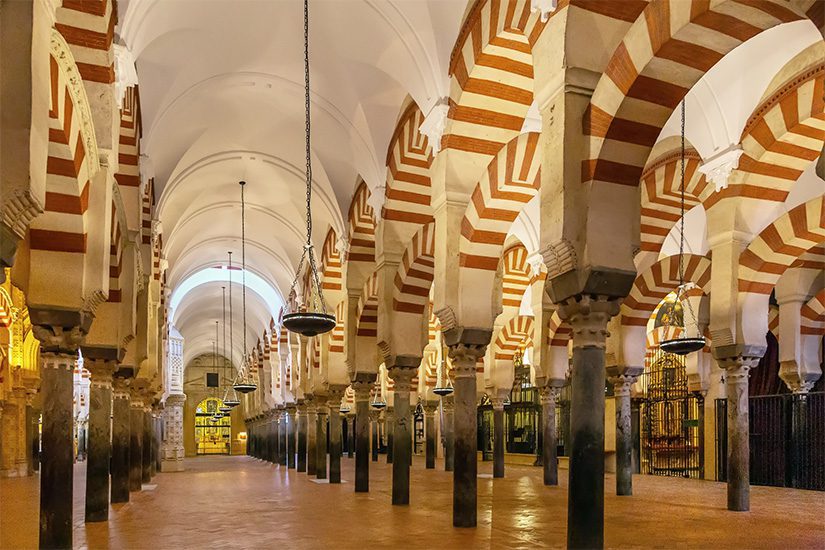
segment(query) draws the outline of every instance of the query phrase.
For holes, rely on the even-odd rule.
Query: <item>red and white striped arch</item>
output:
[[[139,163],[141,122],[138,90],[137,86],[130,86],[125,91],[120,112],[119,144],[118,155],[119,166],[115,178],[118,184],[122,189],[127,188],[139,189],[140,184]]]
[[[451,89],[447,128],[442,139],[442,148],[462,151],[481,156],[492,156],[520,132],[528,109],[533,100],[533,75],[532,46],[546,24],[539,21],[539,13],[531,13],[531,0],[477,0],[468,14],[452,52],[450,63]]]
[[[825,242],[825,196],[820,196],[798,206],[785,213],[762,231],[750,244],[740,257],[738,287],[740,292],[758,294],[770,294],[782,273],[805,253],[813,249],[820,243]]]
[[[415,102],[412,102],[405,110],[397,124],[388,149],[387,158],[387,166],[388,170],[384,204],[382,208],[382,220],[396,222],[412,226],[398,237],[403,243],[407,240],[411,231],[415,231],[417,226],[429,223],[434,219],[431,204],[431,185],[430,170],[433,158],[428,138],[418,130],[425,118]]]
[[[109,276],[109,290],[107,302],[120,303],[122,296],[120,279],[122,270],[122,251],[121,240],[126,228],[122,228],[120,220],[121,216],[117,209],[117,204],[114,200],[112,201],[110,247]]]
[[[806,15],[787,2],[774,0],[703,2],[687,2],[680,0],[652,0],[633,24],[611,57],[593,95],[585,117],[585,133],[591,137],[591,155],[582,168],[583,182],[595,181],[634,187],[638,185],[651,148],[657,140],[663,126],[679,103],[698,80],[723,57],[737,46],[765,30],[783,23],[804,19]]]
[[[406,248],[394,279],[393,300],[393,311],[401,313],[410,313],[420,316],[424,314],[425,308],[429,303],[429,297],[434,275],[434,268],[435,228],[433,222],[420,227],[410,240]]]
[[[502,259],[503,268],[502,279],[502,304],[504,308],[519,308],[526,289],[532,283],[531,272],[531,268],[527,260],[528,253],[525,247],[519,243],[506,250]]]
[[[727,196],[743,196],[777,202],[784,202],[793,186],[808,166],[820,156],[825,138],[825,64],[819,63],[797,75],[784,84],[755,110],[744,130],[740,140],[744,151],[731,185],[720,193],[713,194],[708,202],[707,207]]]
[[[438,351],[435,349],[429,347],[424,349],[424,355],[422,363],[424,376],[425,387],[432,388],[436,387],[438,378]]]
[[[566,321],[562,319],[558,312],[559,311],[554,312],[549,321],[547,345],[551,347],[563,348],[567,348],[572,334],[572,329]]]
[[[494,357],[497,360],[507,360],[512,361],[517,351],[521,348],[526,348],[532,346],[533,340],[533,322],[534,318],[530,316],[514,315],[500,330],[495,342]]]
[[[348,213],[349,229],[349,237],[347,261],[362,262],[375,262],[375,225],[373,209],[368,202],[370,194],[366,184],[362,181],[357,187]]]
[[[62,6],[57,9],[55,28],[64,36],[76,59],[79,71],[84,81],[111,85],[115,80],[114,62],[110,52],[113,41],[117,16],[114,2],[109,0],[63,0]]]
[[[6,328],[10,327],[12,319],[12,300],[4,288],[0,288],[0,328]]]
[[[821,289],[809,300],[801,307],[801,330],[802,334],[825,336],[825,289]]]
[[[346,300],[342,300],[338,305],[335,312],[336,318],[336,325],[330,333],[329,342],[329,352],[342,354],[344,353],[345,331]]]
[[[538,149],[539,133],[526,133],[517,136],[506,144],[490,162],[474,190],[461,224],[460,265],[466,268],[493,271],[497,269],[508,231],[525,204],[537,194],[540,184],[540,153]]]
[[[337,291],[342,289],[342,265],[341,256],[337,247],[337,235],[332,227],[327,233],[322,249],[321,260],[321,289]]]
[[[434,344],[437,338],[438,333],[441,331],[441,325],[438,317],[434,314],[433,309],[433,303],[434,302],[430,301],[428,310],[429,314],[428,333],[428,344]]]
[[[362,290],[357,307],[356,326],[357,336],[369,336],[373,337],[377,336],[378,306],[378,272],[374,272],[366,281]]]
[[[639,326],[647,326],[650,317],[662,300],[679,285],[679,257],[677,255],[664,258],[655,263],[646,270],[637,276],[629,295],[624,301],[621,307],[622,319],[622,325]],[[695,283],[704,293],[708,293],[711,274],[711,261],[708,257],[691,254],[684,254],[684,273],[685,281]]]
[[[665,239],[673,227],[681,218],[680,190],[681,180],[680,168],[681,156],[678,150],[663,155],[646,167],[641,179],[641,242],[640,249],[645,252],[659,253]],[[685,177],[685,207],[686,211],[705,200],[714,189],[698,169],[702,162],[701,157],[693,148],[686,150]]]

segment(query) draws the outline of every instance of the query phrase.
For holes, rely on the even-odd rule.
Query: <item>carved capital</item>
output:
[[[606,338],[610,335],[607,329],[607,322],[620,311],[621,300],[601,297],[594,298],[588,295],[579,295],[566,300],[559,308],[559,313],[562,319],[566,319],[572,328],[573,338],[573,348],[595,347],[605,349]]]
[[[47,325],[33,325],[32,329],[35,336],[40,343],[40,347],[41,353],[49,353],[71,355],[77,356],[78,349],[86,336],[86,332],[79,326],[67,327]]]
[[[114,361],[97,359],[97,360],[87,362],[85,366],[91,373],[90,384],[93,387],[108,388],[112,388],[113,382],[113,375],[117,368],[117,363]]]
[[[725,371],[725,376],[727,383],[747,383],[750,369],[756,367],[761,357],[737,355],[722,358],[718,357],[716,358],[718,366]]]
[[[606,369],[609,381],[614,385],[614,397],[629,397],[631,394],[631,388],[643,371],[643,367],[610,366]]]
[[[376,376],[375,374],[361,373],[356,376],[351,385],[355,394],[355,401],[368,401],[370,397],[370,392],[374,385]]]
[[[540,400],[543,407],[555,406],[558,400],[560,394],[561,388],[554,386],[544,386],[539,389],[540,396]]]
[[[396,364],[388,369],[390,377],[392,378],[395,392],[407,392],[411,391],[411,382],[417,373],[418,369],[418,364],[414,367]],[[418,362],[420,365],[420,358],[418,358]]]

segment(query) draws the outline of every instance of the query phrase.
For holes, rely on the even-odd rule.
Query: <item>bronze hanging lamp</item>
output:
[[[448,375],[448,365],[446,359],[446,349],[442,350],[441,369],[441,376],[439,376],[438,385],[433,389],[433,393],[442,397],[450,395],[455,391]],[[446,380],[446,384],[442,385],[442,380]]]
[[[246,337],[247,333],[246,306],[245,263],[245,203],[244,190],[246,183],[243,180],[239,182],[241,193],[241,218],[242,240],[241,244],[242,258],[242,306],[243,328],[243,363],[237,379],[233,385],[233,389],[238,392],[245,394],[255,391],[257,387],[251,377],[251,369],[247,347]]]
[[[229,350],[229,355],[230,369],[234,368],[233,357],[233,326],[232,303],[232,253],[230,250],[228,254],[229,292],[229,335],[230,341]],[[233,383],[228,385],[223,403],[230,408],[234,408],[240,404],[236,391],[233,386],[236,377],[233,377]],[[226,329],[225,310],[224,308],[224,329]],[[224,345],[226,341],[224,337]]]
[[[381,388],[380,379],[376,381],[374,388],[375,393],[373,402],[371,404],[372,408],[379,410],[383,409],[387,407],[387,403],[383,398]]]
[[[665,326],[682,329],[677,337],[664,340],[660,343],[660,348],[664,351],[680,355],[684,355],[701,350],[705,347],[706,343],[704,336],[699,333],[698,323],[687,293],[694,286],[691,282],[686,283],[684,279],[685,212],[685,211],[685,99],[681,103],[681,137],[680,188],[680,205],[681,209],[680,230],[679,261],[678,267],[679,273],[679,285],[675,291],[676,293],[674,303],[681,305],[682,312],[681,327],[674,315]],[[694,336],[689,334],[689,328],[693,329]]]
[[[328,332],[334,328],[336,323],[335,316],[327,312],[326,305],[321,290],[311,235],[312,229],[311,197],[312,187],[310,74],[309,69],[308,36],[309,23],[308,18],[308,0],[304,0],[304,57],[305,79],[305,117],[306,183],[306,232],[307,236],[300,261],[289,294],[289,298],[291,312],[283,315],[283,325],[290,331],[309,337]],[[306,292],[303,301],[303,306],[299,307],[297,298],[296,287],[301,275],[306,260],[310,271]],[[314,306],[314,311],[309,310]]]

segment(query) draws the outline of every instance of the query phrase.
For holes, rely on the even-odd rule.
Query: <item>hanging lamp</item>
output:
[[[454,391],[452,384],[447,372],[448,366],[445,359],[442,357],[441,364],[441,375],[439,378],[439,385],[434,388],[433,391],[435,394],[443,397],[452,394]],[[446,383],[443,387],[441,384],[442,379],[446,379]]]
[[[246,182],[242,180],[239,182],[241,194],[241,224],[242,240],[241,244],[242,258],[242,306],[243,328],[243,363],[238,378],[233,385],[234,390],[241,393],[246,394],[256,390],[257,386],[251,378],[251,368],[249,362],[249,356],[247,351],[246,332],[247,334],[246,311],[245,259],[245,202],[244,191]]]
[[[306,172],[306,241],[290,291],[289,298],[291,312],[283,315],[283,325],[290,331],[309,337],[328,332],[334,328],[336,323],[335,316],[327,312],[320,286],[311,236],[312,230],[311,196],[312,186],[311,143],[311,113],[308,38],[309,25],[308,16],[308,0],[304,0],[304,57],[305,79],[305,128]],[[298,307],[296,289],[305,261],[309,264],[310,275],[303,307]],[[308,310],[312,305],[316,311]]]
[[[214,360],[216,367],[216,372],[219,376],[218,391],[220,391],[220,386],[221,375],[224,369],[222,365],[218,372],[217,365],[217,354],[216,352],[219,345],[219,340],[218,336],[219,330],[219,321],[216,320],[215,323],[216,336],[215,343],[215,353]],[[226,406],[224,401],[221,399],[221,405],[218,406],[219,413],[228,413],[231,409],[230,407]]]
[[[685,212],[685,162],[686,158],[685,147],[685,99],[681,103],[681,123],[680,204],[681,212],[680,227],[679,262],[678,266],[679,274],[679,285],[676,290],[675,302],[682,306],[682,316],[681,327],[672,321],[675,316],[671,316],[671,321],[665,325],[682,329],[677,337],[664,340],[660,343],[660,348],[664,351],[680,355],[684,355],[704,349],[706,343],[705,338],[699,332],[698,323],[687,293],[694,286],[691,282],[686,283],[684,279]],[[693,328],[696,336],[689,335],[689,328]]]
[[[228,250],[229,295],[229,336],[230,340],[229,351],[229,357],[230,369],[234,368],[233,357],[233,327],[232,304],[232,252]],[[237,394],[232,384],[228,384],[224,400],[224,405],[233,408],[240,404]],[[226,309],[224,305],[224,330],[226,330]],[[224,336],[224,354],[226,357],[226,340]]]
[[[388,404],[384,400],[382,396],[381,388],[379,383],[376,383],[375,390],[375,396],[373,401],[370,405],[375,409],[380,410],[386,408]]]

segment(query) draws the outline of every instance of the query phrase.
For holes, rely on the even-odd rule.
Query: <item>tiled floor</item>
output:
[[[411,506],[394,508],[390,503],[390,467],[383,462],[371,464],[371,493],[353,494],[353,459],[343,459],[344,484],[335,486],[310,482],[308,476],[244,457],[210,457],[188,460],[186,473],[159,474],[152,482],[157,488],[133,494],[131,503],[112,507],[109,523],[83,524],[84,465],[77,465],[75,479],[75,547],[124,549],[221,548],[527,548],[564,546],[566,521],[566,479],[563,470],[561,487],[543,487],[538,467],[508,466],[506,479],[479,478],[479,526],[475,529],[456,529],[451,526],[451,473],[425,470],[423,461],[416,458],[412,476]],[[752,512],[734,513],[725,510],[725,486],[719,483],[636,475],[634,497],[613,497],[614,477],[606,477],[606,545],[614,548],[825,548],[825,493],[761,487],[752,488]],[[0,548],[36,548],[37,539],[37,478],[0,480]],[[481,463],[479,473],[490,473],[491,463]]]

